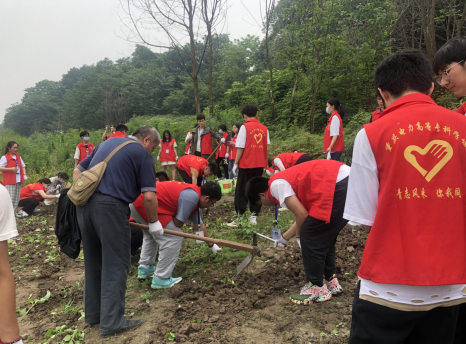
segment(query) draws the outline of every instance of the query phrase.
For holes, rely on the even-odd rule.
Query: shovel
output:
[[[236,275],[238,275],[243,269],[249,265],[255,255],[256,256],[260,252],[260,248],[257,245],[257,239],[256,235],[253,235],[253,246],[249,245],[221,239],[215,239],[208,237],[203,237],[192,234],[170,230],[165,228],[163,233],[178,236],[186,238],[204,241],[210,243],[214,243],[220,246],[245,251],[250,253],[238,266],[236,270]],[[131,222],[130,221],[130,226],[144,230],[148,230],[150,226]]]
[[[275,205],[275,219],[273,227],[271,229],[272,235],[272,239],[269,238],[261,235],[259,236],[272,240],[277,240],[281,239],[281,230],[282,229],[278,228],[278,207],[279,206]]]

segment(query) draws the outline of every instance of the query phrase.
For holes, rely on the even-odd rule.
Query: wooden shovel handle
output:
[[[253,252],[255,246],[248,245],[226,240],[219,239],[215,239],[208,237],[199,236],[192,234],[165,229],[164,228],[164,233],[191,239],[199,240],[211,243],[214,243],[220,246],[249,252]],[[130,222],[130,226],[141,229],[146,230],[150,229],[148,225],[139,224],[134,222]]]

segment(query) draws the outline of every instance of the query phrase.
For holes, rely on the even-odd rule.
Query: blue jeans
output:
[[[229,160],[228,170],[229,178],[230,179],[232,179],[236,176],[234,176],[232,171],[234,164],[235,160]]]

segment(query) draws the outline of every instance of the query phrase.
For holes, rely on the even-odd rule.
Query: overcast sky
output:
[[[105,58],[116,60],[120,58],[130,56],[135,46],[122,39],[124,29],[119,16],[124,15],[119,0],[0,0],[0,121],[2,121],[6,110],[12,103],[20,102],[26,88],[32,87],[38,82],[45,79],[58,81],[70,68],[93,64]],[[229,7],[226,24],[223,28],[223,33],[229,33],[231,39],[244,37],[249,34],[263,36],[255,21],[242,4],[246,5],[257,21],[259,21],[260,0],[228,0]]]

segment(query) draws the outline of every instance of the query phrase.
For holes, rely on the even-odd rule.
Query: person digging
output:
[[[208,237],[207,229],[200,218],[199,208],[204,209],[213,206],[222,196],[220,185],[214,182],[208,182],[200,187],[190,184],[171,181],[157,183],[158,217],[160,222],[164,228],[182,232],[181,228],[188,219],[193,223],[193,230],[198,231],[198,220],[200,224],[200,228],[204,233],[204,237]],[[181,281],[182,277],[172,278],[172,273],[178,259],[182,241],[182,237],[166,234],[153,234],[150,229],[143,231],[144,238],[138,268],[138,279],[145,279],[153,274],[151,288],[156,289],[167,289]],[[132,219],[141,224],[147,224],[147,216],[144,206],[144,200],[141,195],[130,207]],[[212,244],[208,247],[215,253],[221,250],[216,244]],[[157,250],[159,254],[157,268],[154,266]]]
[[[330,300],[333,295],[342,293],[342,289],[335,275],[335,248],[336,240],[341,230],[349,222],[343,218],[350,167],[340,162],[332,160],[314,160],[290,168],[276,174],[269,179],[262,177],[254,177],[247,183],[247,195],[250,202],[267,206],[273,206],[277,204],[288,209],[296,216],[296,220],[290,229],[284,233],[281,239],[275,241],[275,245],[282,245],[286,247],[290,238],[296,236],[301,248],[306,279],[306,283],[299,293],[291,295],[290,300],[297,304],[308,304]]]
[[[202,183],[205,177],[217,174],[217,165],[214,163],[209,163],[206,159],[192,155],[186,155],[178,159],[176,166],[177,170],[185,183],[201,186]]]

